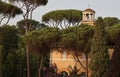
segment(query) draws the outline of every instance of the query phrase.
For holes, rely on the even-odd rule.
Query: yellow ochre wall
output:
[[[86,71],[79,65],[80,64],[76,62],[70,53],[66,53],[66,59],[63,59],[62,56],[62,52],[54,51],[51,53],[50,54],[50,60],[51,64],[56,64],[57,66],[58,71],[56,72],[61,73],[62,71],[66,71],[69,75],[68,67],[70,66],[74,67],[76,64],[77,69],[80,69],[79,73],[84,72]],[[82,56],[81,58],[80,56],[81,60],[80,58],[81,61],[83,65],[87,65],[85,63],[85,59],[82,59]],[[90,70],[89,71],[90,73]]]
[[[57,66],[57,72],[60,73],[63,71],[66,71],[69,75],[68,67],[70,66],[74,67],[76,65],[77,68],[80,69],[79,74],[82,72],[85,72],[85,70],[81,67],[79,63],[76,62],[70,53],[66,53],[66,59],[63,59],[62,56],[62,52],[61,52],[54,50],[52,50],[54,51],[50,53],[50,63],[52,64],[56,64]],[[108,51],[110,56],[110,60],[111,59],[114,49],[113,48],[109,48]],[[86,65],[85,60],[84,58],[83,60],[81,56],[80,59],[83,65],[85,66]],[[91,71],[89,68],[89,72],[88,70],[89,73],[89,77],[91,72]],[[90,62],[90,59],[89,60]]]

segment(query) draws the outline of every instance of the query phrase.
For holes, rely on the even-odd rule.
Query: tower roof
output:
[[[83,12],[91,12],[95,13],[95,11],[90,8],[83,10]]]

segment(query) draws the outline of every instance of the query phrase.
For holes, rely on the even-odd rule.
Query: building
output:
[[[50,53],[50,63],[53,64],[57,65],[57,70],[58,68],[57,72],[59,73],[64,72],[69,74],[69,70],[68,69],[71,65],[72,69],[75,65],[77,68],[78,70],[79,68],[79,72],[77,73],[84,75],[81,77],[86,77],[85,74],[86,71],[81,67],[77,61],[76,62],[72,54],[66,51],[67,50],[62,50],[62,52],[60,52],[57,50],[52,50],[54,51]],[[86,8],[83,12],[83,18],[81,23],[84,24],[88,24],[93,26],[95,23],[95,11],[89,8],[87,10]],[[83,65],[86,66],[86,58],[84,53],[80,53],[80,57],[79,58]],[[108,49],[110,56],[110,58],[114,50],[111,48],[112,49]],[[88,76],[90,77],[91,70],[89,68],[88,73],[89,73]],[[88,63],[89,61],[91,59],[88,59]]]
[[[72,54],[66,51],[58,52],[60,51],[55,50],[54,49],[52,53],[50,53],[50,63],[54,65],[54,64],[57,65],[57,72],[60,73],[64,72],[68,74],[70,73],[68,69],[71,67],[74,68],[75,65],[79,71],[78,74],[83,74],[83,77],[87,77],[85,75],[85,70],[81,67],[77,61],[75,61],[75,60],[72,55]],[[86,64],[86,58],[84,54],[82,53],[81,52],[79,59],[80,57],[80,60],[85,67]],[[92,72],[90,70],[89,70],[89,72]],[[89,73],[89,74],[90,77],[90,73]]]
[[[87,8],[89,9],[84,9],[86,10],[82,11],[82,22],[80,23],[85,24],[94,25],[95,23],[95,11],[90,8]]]

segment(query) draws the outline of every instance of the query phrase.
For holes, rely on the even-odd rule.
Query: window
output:
[[[87,20],[89,20],[90,16],[89,18],[89,14],[86,14]]]
[[[62,53],[62,59],[66,59],[66,52],[64,50]]]
[[[86,56],[83,52],[82,55],[82,59],[86,59]]]

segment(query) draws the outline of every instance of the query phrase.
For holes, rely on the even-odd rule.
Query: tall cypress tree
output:
[[[120,32],[119,30],[118,36],[116,40],[115,49],[110,63],[110,69],[109,70],[108,77],[120,77],[120,60],[119,62],[120,58]]]
[[[100,17],[99,16],[96,22],[95,30],[94,35],[92,41],[91,50],[90,54],[91,56],[90,67],[92,71],[91,76],[92,77],[106,77],[107,75],[109,63],[109,58],[107,44],[106,32],[105,32],[103,19]]]

